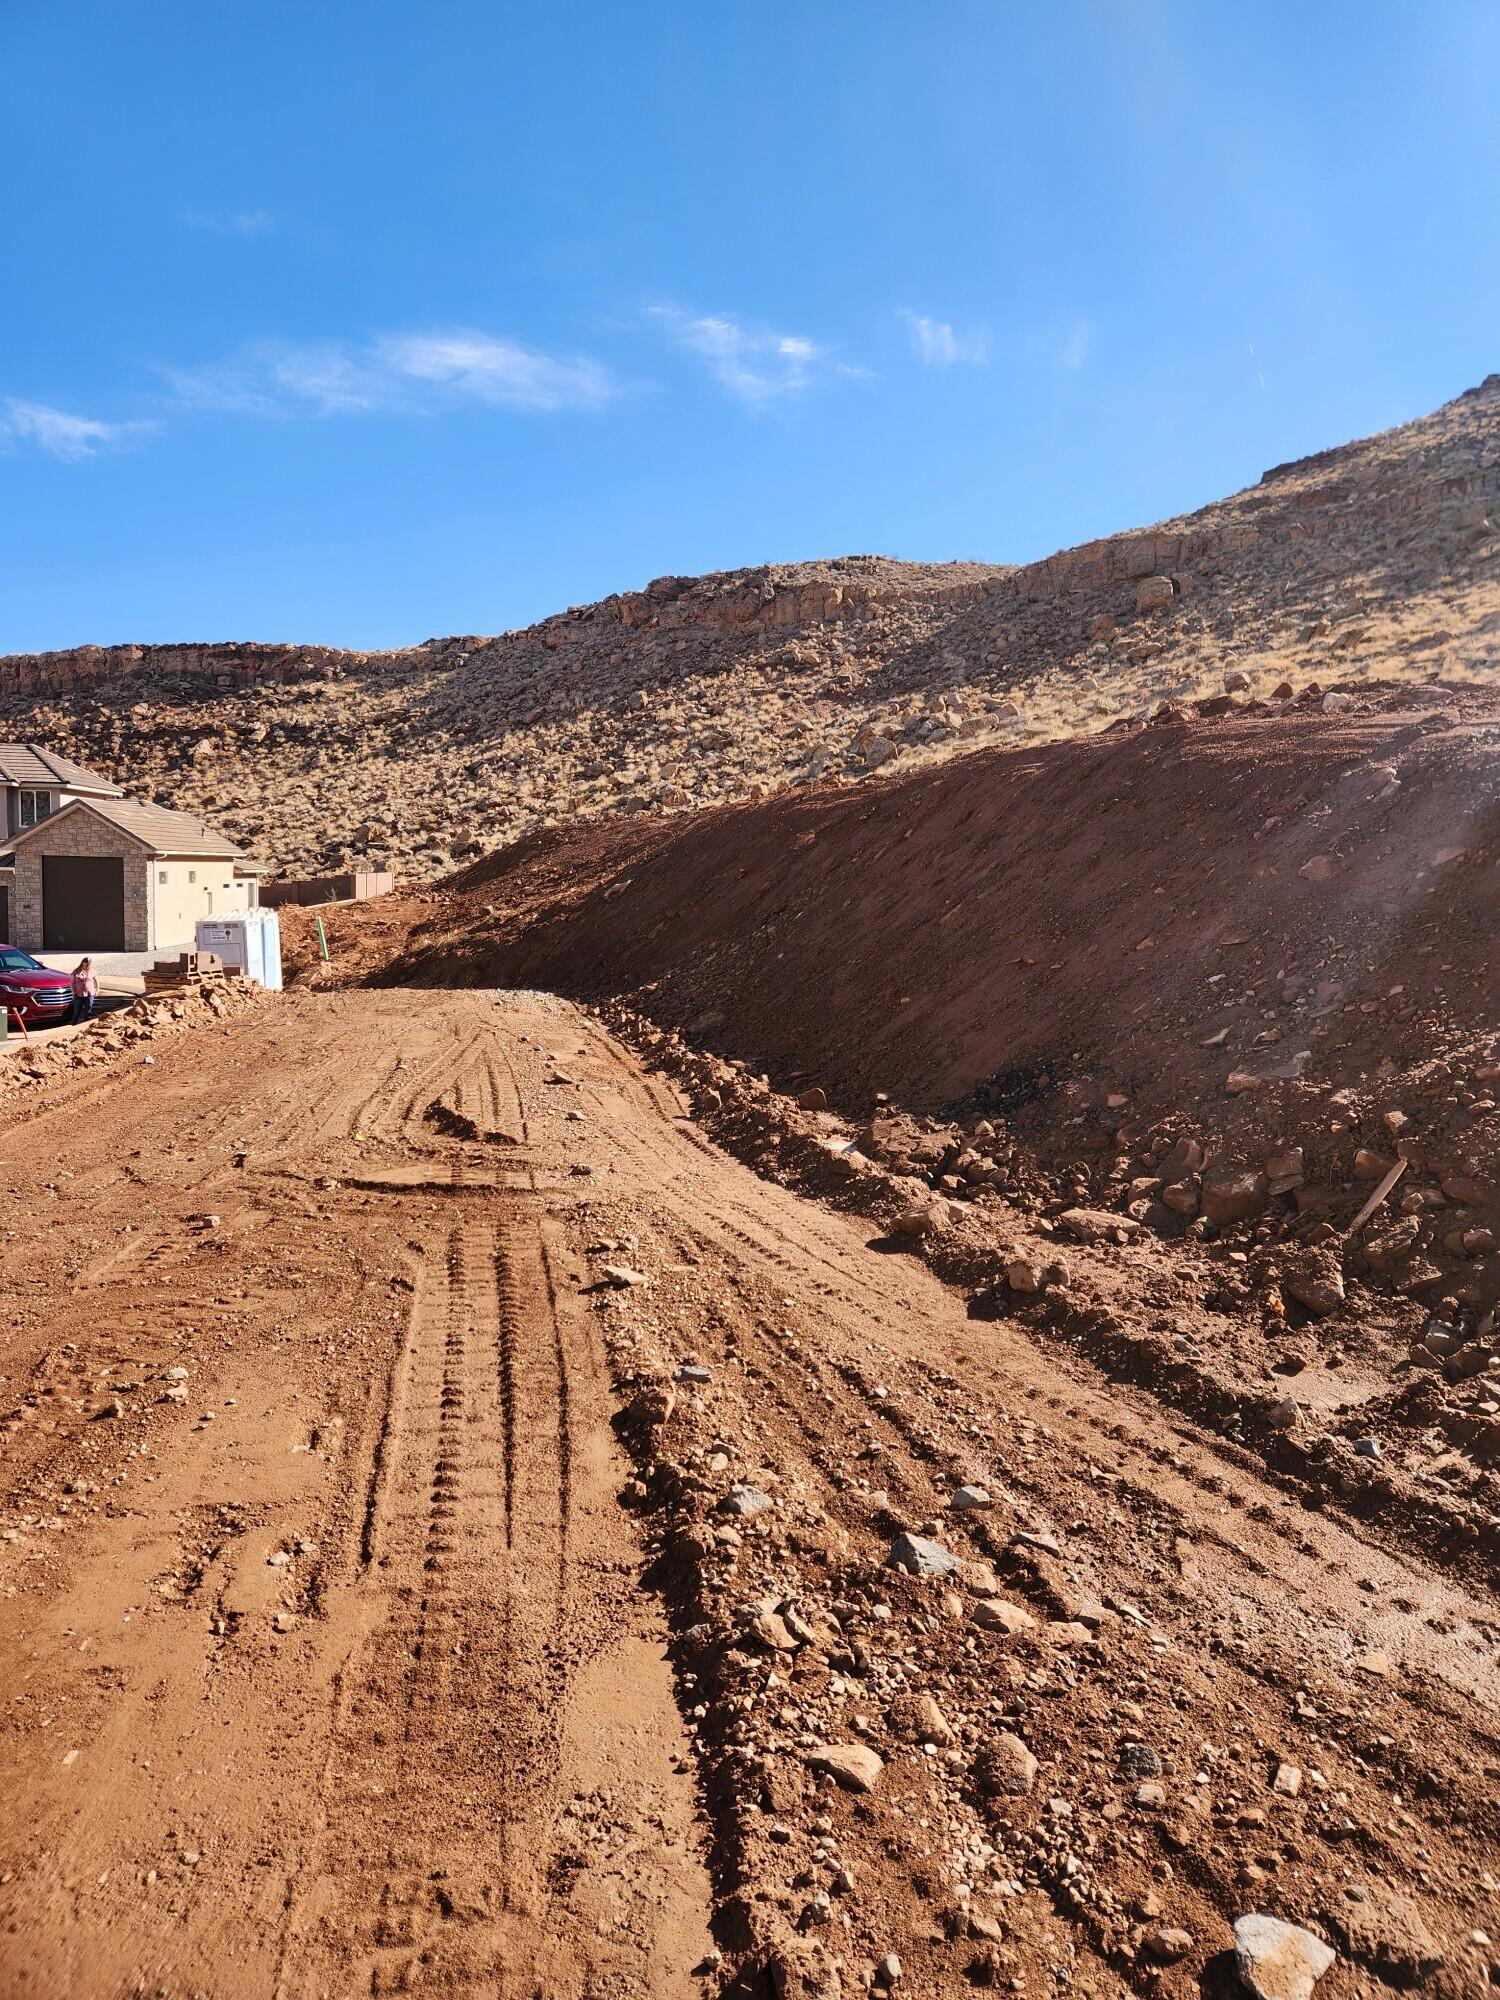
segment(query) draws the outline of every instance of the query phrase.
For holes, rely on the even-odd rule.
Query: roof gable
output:
[[[244,855],[231,841],[188,813],[122,798],[78,799],[13,837],[4,852],[12,853],[30,839],[57,827],[66,817],[82,812],[94,814],[157,857],[198,857],[242,860]]]
[[[121,788],[73,761],[33,744],[0,744],[0,783],[33,788],[64,789],[112,797],[123,797]]]

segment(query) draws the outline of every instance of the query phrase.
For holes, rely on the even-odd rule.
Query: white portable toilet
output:
[[[247,978],[269,990],[282,990],[279,920],[274,909],[257,908],[248,911],[197,920],[195,931],[196,949],[216,953],[227,967],[239,967]]]

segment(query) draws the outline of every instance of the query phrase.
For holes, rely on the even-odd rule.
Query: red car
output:
[[[71,975],[50,970],[21,949],[0,944],[0,1000],[12,1022],[23,1022],[28,1028],[52,1025],[66,1019],[71,1011],[73,996]]]

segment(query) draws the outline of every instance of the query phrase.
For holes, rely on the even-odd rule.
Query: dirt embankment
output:
[[[394,982],[537,984],[580,995],[645,995],[649,1013],[781,1077],[807,1074],[854,1109],[883,1089],[912,1109],[950,1106],[989,1091],[1001,1109],[1026,1103],[1066,1119],[1129,1106],[1132,1119],[1233,1092],[1242,1113],[1280,1083],[1345,1081],[1392,1064],[1404,1071],[1485,1029],[1496,971],[1495,783],[1500,776],[1500,708],[1429,693],[1327,713],[1318,704],[1186,720],[1026,751],[988,753],[853,792],[795,796],[697,817],[577,827],[527,841],[467,871],[420,921],[386,976]]]

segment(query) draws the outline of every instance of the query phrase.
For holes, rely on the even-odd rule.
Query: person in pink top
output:
[[[91,1016],[98,991],[98,980],[89,957],[84,957],[72,974],[73,999],[70,1020],[73,1025],[80,1024]]]

